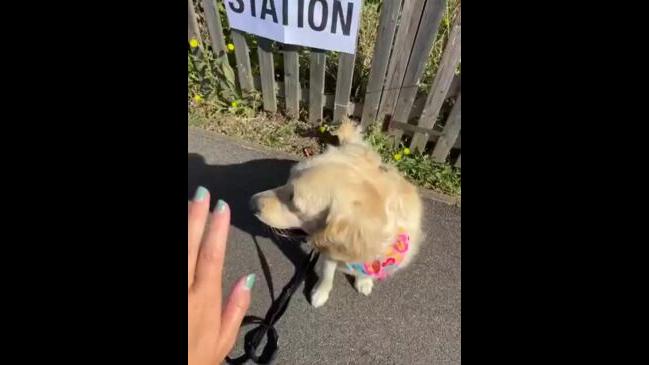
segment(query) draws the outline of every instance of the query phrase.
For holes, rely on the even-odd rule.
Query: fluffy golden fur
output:
[[[394,167],[382,163],[380,156],[363,141],[360,129],[349,121],[344,121],[336,132],[341,146],[331,146],[322,154],[293,166],[288,182],[284,185],[252,196],[251,204],[258,218],[267,225],[280,229],[299,228],[309,234],[309,242],[321,252],[319,282],[312,294],[311,303],[317,307],[323,305],[328,298],[336,268],[349,273],[341,263],[366,261],[382,255],[393,242],[400,229],[405,229],[410,234],[410,248],[400,268],[406,266],[417,252],[422,239],[421,226],[422,205],[416,187],[406,181]],[[355,288],[360,292],[368,296],[373,286],[372,277],[356,276]]]

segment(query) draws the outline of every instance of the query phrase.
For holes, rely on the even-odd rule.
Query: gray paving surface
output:
[[[328,302],[319,309],[311,308],[303,287],[296,292],[287,311],[276,326],[280,336],[277,364],[460,364],[460,208],[425,199],[425,230],[428,237],[415,261],[406,269],[387,281],[377,284],[369,298],[358,294],[344,275],[337,272],[334,286]],[[253,300],[249,313],[263,317],[271,303],[269,281],[262,268],[261,259],[266,260],[271,278],[274,295],[278,295],[308,250],[306,246],[273,240],[249,212],[247,202],[251,194],[283,183],[293,162],[274,153],[250,147],[205,131],[189,128],[188,153],[188,200],[198,185],[206,186],[214,197],[221,197],[230,204],[233,214],[227,253],[223,289],[228,290],[237,279],[246,273],[255,272],[258,278],[253,291]],[[233,354],[241,354],[243,338],[242,333]],[[308,280],[307,289],[313,285],[312,280]]]

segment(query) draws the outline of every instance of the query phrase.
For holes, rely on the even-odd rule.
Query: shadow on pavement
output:
[[[212,195],[210,210],[212,210],[219,198],[224,200],[230,205],[232,215],[231,224],[241,230],[250,234],[257,243],[256,237],[268,237],[292,263],[296,268],[301,264],[308,254],[299,243],[282,240],[272,235],[266,227],[249,211],[249,199],[255,193],[282,185],[287,181],[291,167],[297,161],[278,159],[263,159],[250,161],[238,164],[222,165],[207,165],[203,156],[191,152],[188,156],[188,200],[192,199],[196,189],[199,185],[207,188]],[[275,297],[271,275],[262,252],[257,248],[261,265],[270,287],[271,297]],[[305,284],[305,294],[309,292],[315,281],[311,272]]]

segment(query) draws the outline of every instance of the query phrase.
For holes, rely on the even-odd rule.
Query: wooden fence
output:
[[[337,123],[345,116],[360,118],[363,128],[376,121],[382,121],[386,132],[399,144],[403,138],[412,150],[430,151],[433,159],[439,162],[448,161],[452,149],[457,150],[454,166],[460,167],[461,88],[460,75],[455,73],[460,61],[461,31],[461,19],[459,6],[429,94],[417,97],[419,86],[446,7],[446,0],[385,0],[382,5],[371,69],[363,103],[350,102],[355,54],[339,53],[335,95],[325,95],[325,81],[326,51],[311,49],[310,55],[308,91],[301,88],[299,77],[298,46],[284,45],[280,56],[284,58],[284,83],[276,81],[272,48],[273,41],[259,37],[257,52],[260,74],[258,78],[253,77],[250,59],[250,52],[244,33],[231,29],[231,37],[234,44],[238,84],[242,92],[261,90],[264,110],[275,113],[278,109],[277,97],[284,97],[285,113],[291,117],[298,117],[300,101],[308,104],[308,118],[311,123],[318,124],[323,120],[323,109],[333,110],[333,123]],[[223,29],[217,9],[215,0],[201,0],[212,49],[217,57],[227,57]],[[188,38],[199,41],[199,51],[204,51],[192,0],[188,0]],[[445,121],[443,129],[438,127],[440,112],[447,98],[455,101]]]

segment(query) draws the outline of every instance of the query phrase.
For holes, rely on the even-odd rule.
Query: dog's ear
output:
[[[389,233],[387,212],[384,203],[375,188],[368,183],[364,183],[359,186],[354,191],[334,199],[329,209],[324,228],[311,236],[311,243],[320,250],[326,252],[333,259],[346,262],[363,261],[371,259],[378,255],[383,254],[383,243],[391,238]]]

